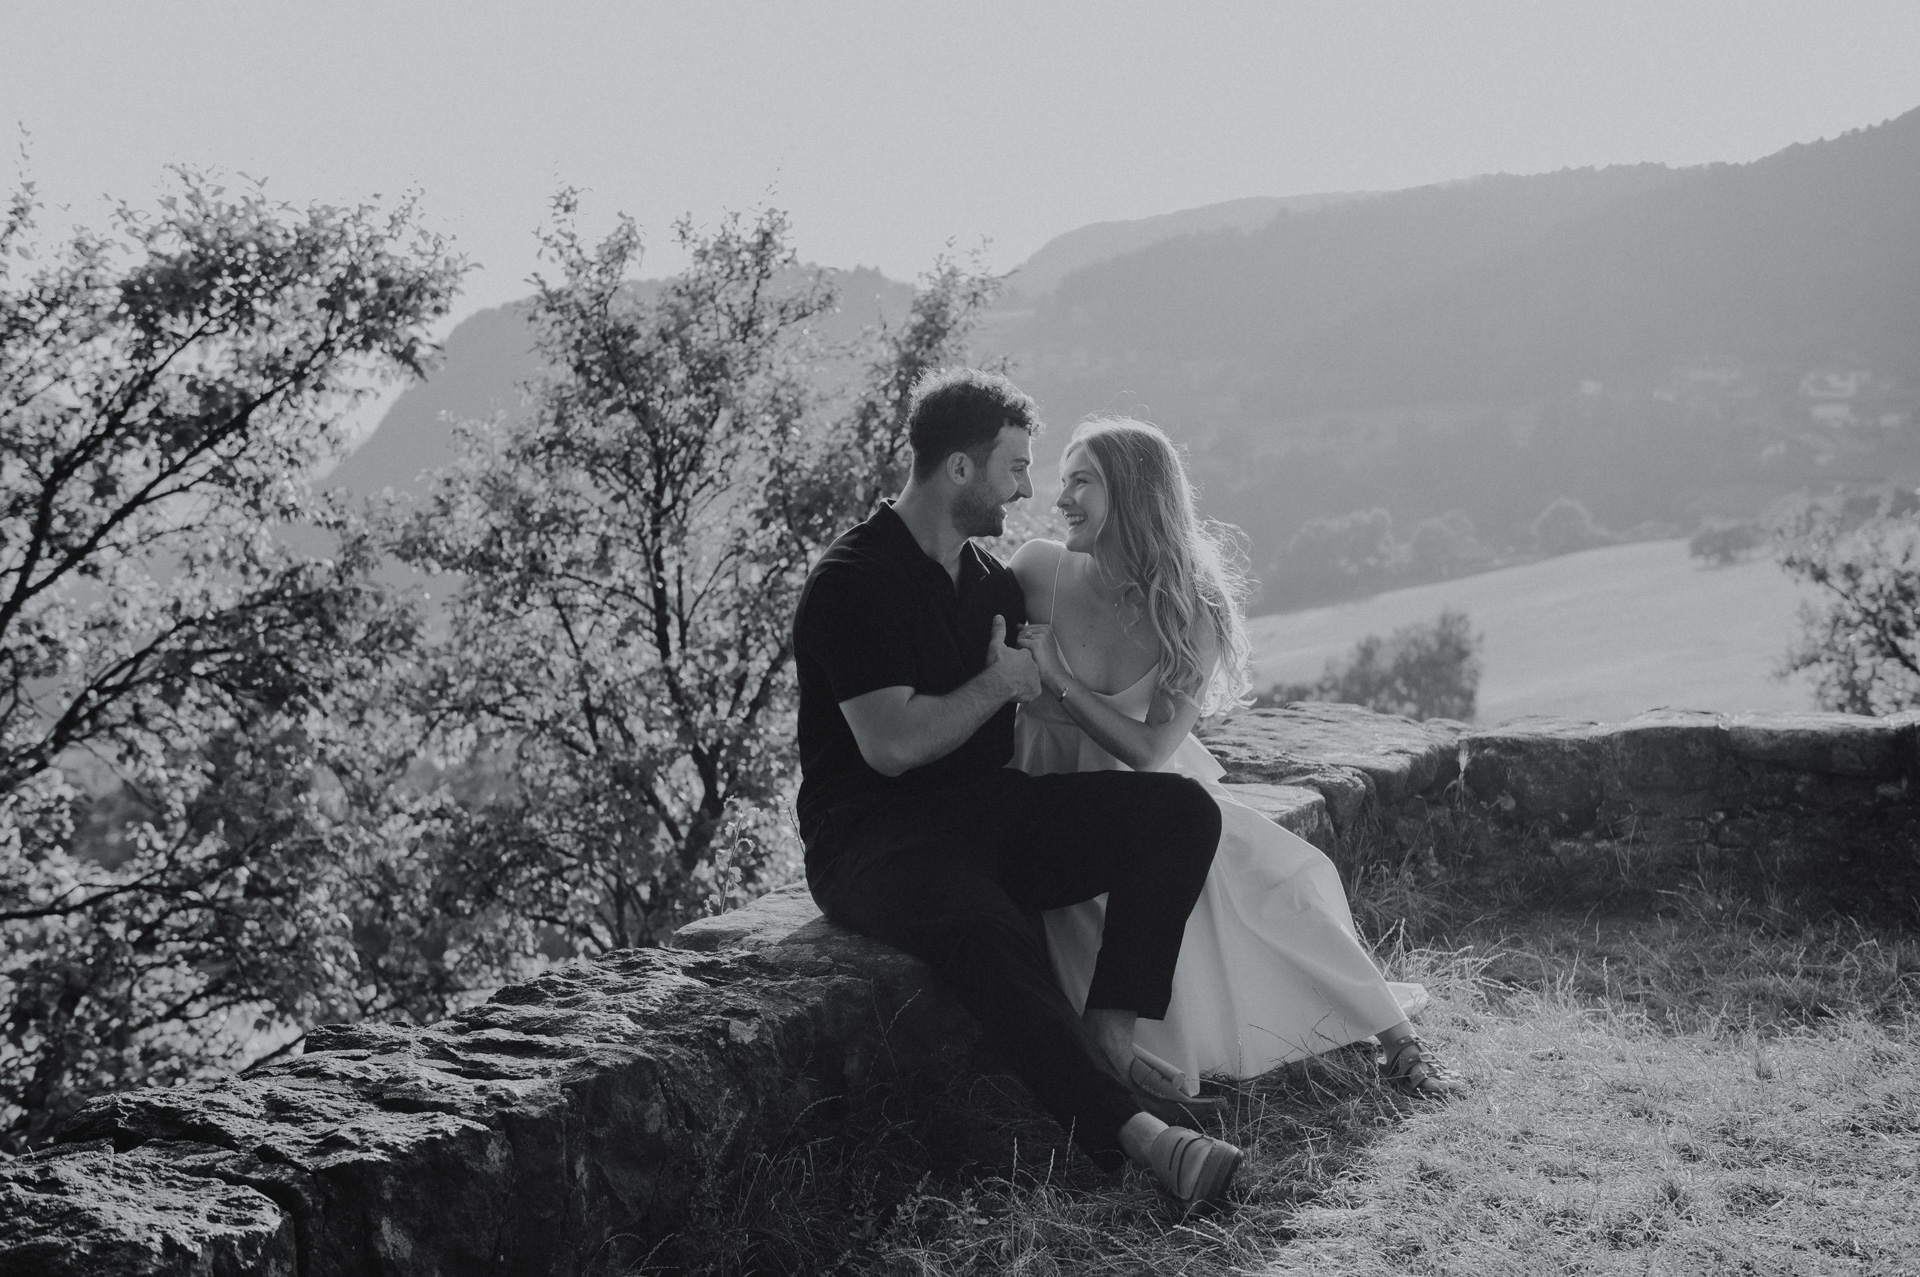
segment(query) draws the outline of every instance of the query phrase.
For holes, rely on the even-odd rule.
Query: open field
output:
[[[1460,579],[1406,588],[1347,603],[1255,618],[1251,621],[1257,688],[1317,678],[1329,658],[1343,658],[1358,639],[1415,622],[1430,622],[1445,607],[1466,612],[1485,639],[1477,721],[1490,724],[1523,715],[1555,714],[1613,722],[1659,706],[1728,712],[1812,710],[1812,692],[1804,677],[1783,683],[1772,674],[1798,628],[1796,610],[1805,593],[1766,556],[1720,568],[1706,567],[1688,557],[1685,540],[1674,540],[1605,547]]]

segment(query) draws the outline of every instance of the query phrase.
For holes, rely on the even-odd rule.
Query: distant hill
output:
[[[460,323],[447,337],[441,364],[427,380],[409,386],[385,413],[377,429],[326,476],[326,486],[369,494],[391,486],[397,491],[409,491],[420,474],[449,464],[455,456],[452,422],[513,415],[522,409],[521,384],[540,371],[523,303],[480,311]]]
[[[446,341],[443,362],[426,381],[407,388],[382,417],[377,429],[327,475],[326,486],[364,493],[408,490],[421,473],[447,465],[455,455],[452,422],[501,414],[510,417],[523,409],[521,387],[540,371],[522,302],[478,312],[457,325]],[[1077,270],[1174,238],[1226,228],[1255,229],[1286,211],[1302,211],[1370,198],[1363,193],[1330,193],[1283,197],[1254,197],[1146,218],[1093,224],[1056,236],[1013,272],[1000,312],[988,317],[988,329],[1005,326]],[[850,338],[882,316],[898,317],[910,303],[912,285],[889,279],[871,267],[829,272],[840,292],[840,309],[821,326],[836,340]]]
[[[456,326],[447,338],[441,363],[425,381],[409,386],[386,412],[375,431],[326,476],[324,486],[368,495],[390,487],[397,492],[413,491],[421,474],[450,464],[457,457],[453,423],[501,415],[509,419],[526,410],[522,388],[542,371],[529,322],[529,304],[522,302],[477,312]],[[827,342],[847,342],[882,318],[899,318],[911,303],[912,286],[888,279],[872,267],[827,272],[838,292],[838,308],[816,321],[815,328]]]
[[[1057,415],[1094,410],[1122,391],[1245,425],[1333,407],[1494,400],[1556,392],[1579,379],[1666,377],[1676,361],[1741,359],[1811,363],[1845,350],[1884,370],[1920,371],[1920,287],[1920,110],[1878,127],[1787,149],[1752,164],[1670,169],[1656,164],[1473,179],[1276,215],[1260,227],[1184,235],[1077,269],[1037,306],[1026,329],[1004,335]]]
[[[978,337],[981,356],[1006,356],[1049,420],[1065,425],[1092,411],[1129,411],[1160,422],[1190,451],[1207,513],[1245,529],[1255,575],[1265,575],[1304,522],[1381,507],[1404,542],[1420,521],[1459,510],[1491,551],[1528,553],[1534,517],[1562,495],[1585,503],[1601,527],[1637,538],[1684,533],[1707,516],[1752,517],[1789,493],[1857,482],[1920,484],[1920,110],[1883,124],[1739,165],[1633,165],[1526,176],[1492,175],[1398,192],[1240,200],[1153,218],[1083,227],[1054,239],[1019,270]],[[450,458],[445,418],[516,410],[515,384],[534,372],[520,311],[510,307],[473,316],[449,338],[445,367],[400,398],[372,438],[333,472],[332,483],[361,490],[397,483]],[[906,306],[910,288],[869,270],[840,274],[846,332]]]
[[[1920,110],[1876,127],[1786,149],[1754,163],[1675,169],[1654,165],[1479,178],[1279,215],[1261,227],[1185,235],[1075,270],[1028,312],[988,333],[1054,421],[1118,410],[1155,419],[1192,449],[1208,512],[1246,529],[1259,573],[1305,521],[1376,507],[1390,511],[1404,537],[1417,521],[1460,509],[1490,545],[1526,547],[1533,518],[1557,496],[1575,497],[1615,531],[1689,530],[1703,515],[1755,515],[1788,492],[1862,480],[1920,483]]]
[[[1068,275],[1085,267],[1137,252],[1165,241],[1224,230],[1256,231],[1284,212],[1304,212],[1370,198],[1370,194],[1349,192],[1277,197],[1250,197],[1139,219],[1096,223],[1056,236],[1018,267],[1009,278],[1008,306],[1028,305],[1052,293]]]

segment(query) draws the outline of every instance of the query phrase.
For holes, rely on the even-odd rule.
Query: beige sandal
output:
[[[1376,1057],[1376,1061],[1387,1081],[1414,1095],[1443,1099],[1465,1094],[1469,1088],[1464,1078],[1433,1055],[1418,1036],[1409,1036]]]

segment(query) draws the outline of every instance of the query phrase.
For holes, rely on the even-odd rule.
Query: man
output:
[[[1113,1168],[1122,1154],[1151,1169],[1169,1194],[1188,1207],[1223,1196],[1242,1156],[1237,1148],[1162,1120],[1183,1116],[1171,1091],[1155,1095],[1132,1081],[1131,1035],[1137,1016],[1164,1017],[1186,919],[1201,889],[1221,831],[1217,804],[1187,777],[1112,771],[1031,777],[1011,768],[1014,705],[1042,693],[1034,658],[1006,642],[1026,619],[1021,590],[1005,566],[970,540],[1003,532],[1006,505],[1029,496],[1030,438],[1040,425],[1032,401],[1003,378],[972,369],[933,374],[915,388],[908,424],[914,471],[899,497],[838,539],[814,567],[802,591],[795,621],[803,779],[798,804],[809,885],[822,910],[836,922],[922,957],[952,987],[1038,1098],[1097,1162]],[[1074,903],[1108,893],[1104,936],[1083,1018],[1055,982],[1033,912]]]

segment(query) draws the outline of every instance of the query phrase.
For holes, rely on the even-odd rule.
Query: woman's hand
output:
[[[1043,686],[1050,695],[1058,697],[1072,677],[1061,658],[1049,624],[1028,624],[1021,627],[1017,640],[1017,646],[1031,653],[1038,665]]]

